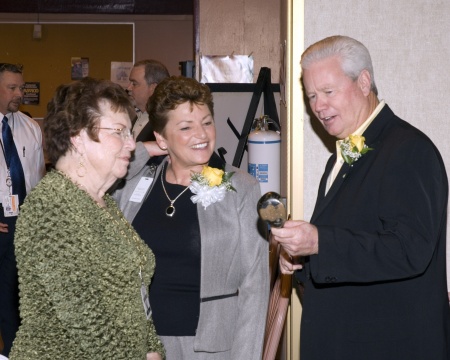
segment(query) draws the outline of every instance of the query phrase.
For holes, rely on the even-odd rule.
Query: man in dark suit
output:
[[[130,84],[127,89],[137,109],[137,117],[133,125],[132,132],[135,141],[155,141],[155,137],[148,118],[148,114],[146,110],[146,105],[148,100],[153,93],[155,88],[159,82],[170,76],[167,69],[161,62],[154,60],[142,60],[135,63],[129,75]]]
[[[450,359],[450,319],[446,280],[446,265],[445,260],[448,183],[443,161],[437,149],[426,135],[396,116],[386,104],[378,99],[370,55],[365,46],[352,38],[334,35],[312,45],[303,53],[301,62],[303,86],[312,110],[327,132],[338,139],[336,152],[330,157],[320,184],[315,209],[310,223],[302,221],[288,221],[282,229],[272,229],[272,235],[283,247],[280,265],[282,273],[294,273],[305,286],[301,327],[301,358],[305,360],[437,360]],[[303,257],[300,265],[296,260],[297,256]]]

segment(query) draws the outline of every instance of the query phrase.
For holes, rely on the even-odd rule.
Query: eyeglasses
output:
[[[118,128],[100,127],[96,127],[96,129],[103,130],[112,130],[114,133],[115,134],[119,135],[124,141],[128,139],[133,136],[132,135],[130,129],[126,127],[122,128]]]

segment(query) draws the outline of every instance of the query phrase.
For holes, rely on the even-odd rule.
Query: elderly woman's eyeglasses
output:
[[[102,130],[112,130],[114,134],[116,134],[120,136],[123,140],[126,140],[133,136],[132,135],[130,129],[126,127],[122,128],[118,128],[100,127],[96,127],[97,129]]]

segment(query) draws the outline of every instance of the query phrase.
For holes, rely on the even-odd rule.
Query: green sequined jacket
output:
[[[46,175],[28,196],[20,211],[15,236],[15,248],[19,275],[21,324],[10,356],[10,360],[53,359],[128,359],[132,360],[145,359],[148,352],[165,353],[156,333],[152,321],[146,319],[140,291],[141,287],[140,270],[147,290],[155,267],[154,255],[123,217],[115,202],[109,195],[105,195],[106,208],[99,207],[87,194],[62,174],[53,171]]]

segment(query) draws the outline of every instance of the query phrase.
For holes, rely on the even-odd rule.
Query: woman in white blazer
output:
[[[261,360],[269,290],[268,243],[258,228],[258,217],[256,205],[261,195],[259,183],[247,173],[226,164],[214,153],[216,133],[213,115],[213,98],[207,86],[189,78],[170,77],[159,84],[146,106],[159,147],[169,153],[158,165],[150,158],[144,149],[138,147],[124,187],[114,194],[125,215],[156,255],[156,270],[149,293],[155,328],[165,347],[168,360],[190,359],[197,360]]]

